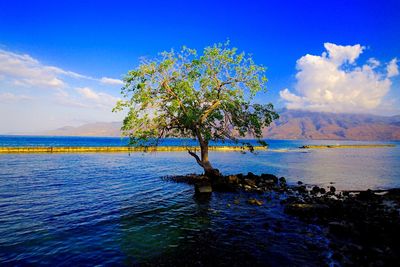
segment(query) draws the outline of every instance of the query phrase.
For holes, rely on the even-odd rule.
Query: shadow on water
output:
[[[278,196],[272,194],[256,195],[267,203],[264,207],[257,207],[247,204],[247,198],[256,196],[246,193],[237,194],[231,193],[215,193],[211,196],[200,198],[196,197],[190,198],[190,204],[176,204],[164,208],[148,205],[145,209],[152,212],[140,213],[134,211],[121,217],[122,240],[120,245],[126,256],[125,264],[140,266],[306,266],[320,266],[326,264],[329,253],[328,244],[320,228],[316,226],[304,224],[296,219],[284,214]]]

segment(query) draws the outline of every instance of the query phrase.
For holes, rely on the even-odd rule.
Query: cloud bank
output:
[[[17,132],[21,131],[32,132],[68,125],[78,125],[86,122],[97,121],[107,121],[120,120],[121,115],[112,114],[111,110],[117,102],[121,87],[123,83],[120,79],[105,77],[97,78],[71,71],[55,66],[47,65],[27,54],[16,53],[8,50],[0,49],[0,113],[0,133]]]
[[[326,50],[321,56],[311,55],[307,54],[299,59],[296,64],[297,71],[296,78],[296,82],[294,86],[295,94],[286,88],[280,92],[280,96],[286,103],[287,108],[292,109],[299,109],[332,112],[361,113],[370,112],[375,112],[385,108],[384,98],[388,93],[392,84],[391,78],[399,75],[399,71],[396,57],[388,63],[383,64],[374,58],[370,58],[365,65],[357,65],[356,61],[366,48],[358,44],[351,46],[343,46],[325,42],[324,46]]]

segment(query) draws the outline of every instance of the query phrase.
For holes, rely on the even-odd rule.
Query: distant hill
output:
[[[361,114],[343,114],[314,112],[295,110],[283,110],[280,112],[280,119],[276,121],[268,128],[264,130],[264,137],[272,139],[324,139],[347,140],[400,140],[400,116],[394,116],[390,117]],[[101,122],[87,124],[77,127],[68,126],[40,134],[50,135],[79,136],[120,136],[120,132],[121,122],[102,123]]]
[[[310,139],[367,140],[400,140],[400,116],[394,116],[390,117],[362,114],[345,114],[314,112],[295,110],[285,110],[280,113],[280,119],[276,121],[268,128],[264,130],[264,136],[273,139]]]
[[[117,137],[121,136],[120,129],[123,123],[119,122],[98,122],[94,123],[85,124],[77,127],[68,126],[49,131],[44,132],[39,134],[41,135],[64,136],[104,136]]]

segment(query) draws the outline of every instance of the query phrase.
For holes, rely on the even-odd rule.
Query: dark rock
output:
[[[263,201],[255,199],[256,198],[251,198],[249,199],[248,199],[247,203],[251,204],[252,205],[256,205],[260,206],[263,205]]]
[[[295,187],[294,190],[301,194],[303,194],[307,193],[307,191],[306,186],[302,185],[301,186]]]
[[[389,189],[387,193],[386,192],[385,197],[391,199],[395,200],[400,201],[400,188],[392,188],[394,189]]]
[[[250,172],[248,172],[247,177],[249,179],[256,179],[256,175],[254,173]]]
[[[334,194],[336,192],[336,188],[334,186],[330,186],[329,190],[330,192],[330,193]]]
[[[352,225],[349,224],[344,222],[329,222],[328,227],[329,225],[329,232],[336,235],[347,236],[352,233],[353,229]]]
[[[304,183],[302,181],[298,181],[297,183],[298,185],[302,185]]]
[[[372,190],[369,189],[365,191],[361,191],[358,195],[358,199],[364,201],[366,201],[374,199],[376,196]]]
[[[280,186],[286,186],[286,181],[285,177],[280,177],[279,180]]]
[[[326,192],[327,191],[323,188],[320,188],[320,194],[325,194]]]
[[[239,183],[239,179],[237,175],[228,175],[226,179],[228,183],[233,184],[237,184]]]
[[[274,175],[270,174],[261,174],[260,179],[268,183],[277,183],[278,181],[278,177]]]
[[[318,194],[320,192],[320,188],[318,186],[314,186],[311,191],[312,194]]]
[[[255,187],[256,185],[256,181],[251,179],[244,179],[244,183],[249,186],[251,187]]]
[[[295,215],[301,217],[309,217],[313,215],[318,215],[327,214],[329,210],[329,206],[325,204],[320,204],[300,203],[292,203],[294,204],[289,204],[285,207],[284,211],[288,214]]]

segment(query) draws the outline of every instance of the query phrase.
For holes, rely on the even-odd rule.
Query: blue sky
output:
[[[267,67],[269,93],[257,97],[259,102],[272,102],[278,107],[298,108],[323,111],[369,113],[392,115],[399,114],[400,94],[397,58],[400,58],[400,15],[400,1],[276,1],[113,1],[0,1],[0,133],[17,132],[31,132],[97,121],[119,121],[122,115],[109,113],[113,103],[118,98],[121,85],[118,81],[127,71],[136,67],[141,56],[154,57],[159,52],[184,45],[200,50],[205,46],[230,39],[232,45],[253,54],[256,62]]]

